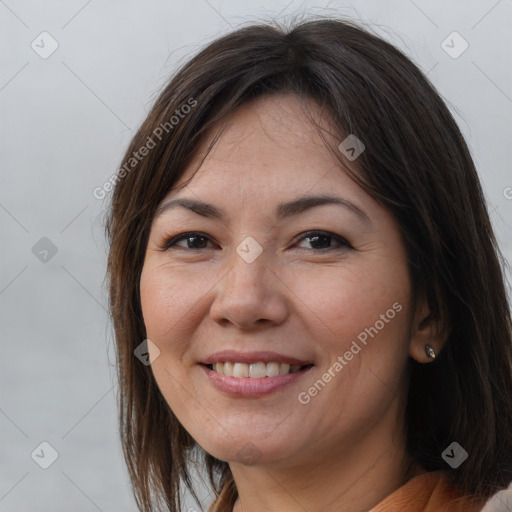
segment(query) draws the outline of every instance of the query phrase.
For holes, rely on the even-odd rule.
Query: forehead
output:
[[[273,222],[278,218],[287,218],[286,212],[302,210],[293,203],[303,199],[310,205],[321,197],[335,197],[335,201],[345,203],[347,213],[351,209],[362,219],[371,224],[373,218],[380,218],[382,222],[392,224],[392,219],[383,209],[346,171],[349,163],[353,169],[355,164],[336,157],[333,153],[345,136],[337,131],[331,119],[312,102],[305,105],[301,99],[292,94],[263,97],[243,105],[207,134],[176,184],[166,195],[157,208],[156,219],[163,213],[193,210],[203,216],[250,220],[263,218]],[[183,208],[167,208],[171,200],[176,206],[176,200],[186,200],[188,205]],[[190,201],[197,201],[192,208]]]
[[[280,94],[269,96],[264,96],[242,106],[230,115],[219,125],[214,127],[206,137],[176,185],[176,189],[193,176],[189,186],[212,189],[221,189],[228,181],[231,188],[235,181],[237,188],[265,184],[275,187],[286,187],[299,181],[304,186],[310,186],[326,175],[334,166],[338,166],[337,175],[341,172],[339,163],[325,145],[318,127],[322,130],[323,137],[335,147],[337,143],[326,115],[322,113],[315,103],[303,100],[292,94]],[[207,150],[216,134],[218,139],[206,156]],[[314,125],[309,116],[313,117],[314,122],[319,126]]]

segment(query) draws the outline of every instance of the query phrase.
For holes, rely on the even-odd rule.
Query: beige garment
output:
[[[492,496],[487,502],[481,512],[512,512],[512,481],[507,489],[500,491]]]

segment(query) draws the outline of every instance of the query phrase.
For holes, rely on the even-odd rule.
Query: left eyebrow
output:
[[[358,206],[344,198],[330,195],[322,195],[312,196],[305,196],[280,204],[276,207],[275,216],[281,219],[300,214],[312,208],[328,204],[335,204],[347,208],[366,222],[371,224],[371,220],[367,213]],[[221,220],[225,219],[227,215],[225,211],[210,204],[193,199],[182,198],[167,201],[159,206],[155,214],[155,219],[174,208],[181,207],[207,218],[215,218]]]

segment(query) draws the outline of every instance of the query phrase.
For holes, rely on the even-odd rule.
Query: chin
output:
[[[281,439],[277,436],[270,442],[268,434],[262,434],[261,438],[252,432],[247,435],[240,435],[236,439],[230,438],[226,432],[225,437],[221,442],[209,442],[200,444],[207,453],[220,460],[230,463],[246,465],[253,465],[274,462],[294,455],[289,451],[299,452],[298,448],[295,449],[285,444],[287,440]]]

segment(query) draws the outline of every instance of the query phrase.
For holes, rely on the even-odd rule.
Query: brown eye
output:
[[[298,240],[309,240],[308,243],[312,245],[312,250],[321,251],[325,251],[339,249],[340,247],[351,248],[352,246],[343,238],[333,233],[322,231],[309,231],[302,235],[302,237]],[[336,245],[331,245],[332,240],[335,240]]]
[[[187,233],[183,233],[169,239],[163,245],[163,249],[166,250],[173,248],[185,249],[192,250],[198,250],[207,248],[206,245],[210,240],[207,236],[202,233],[189,232]],[[181,242],[184,241],[186,245],[178,245],[178,242]]]

